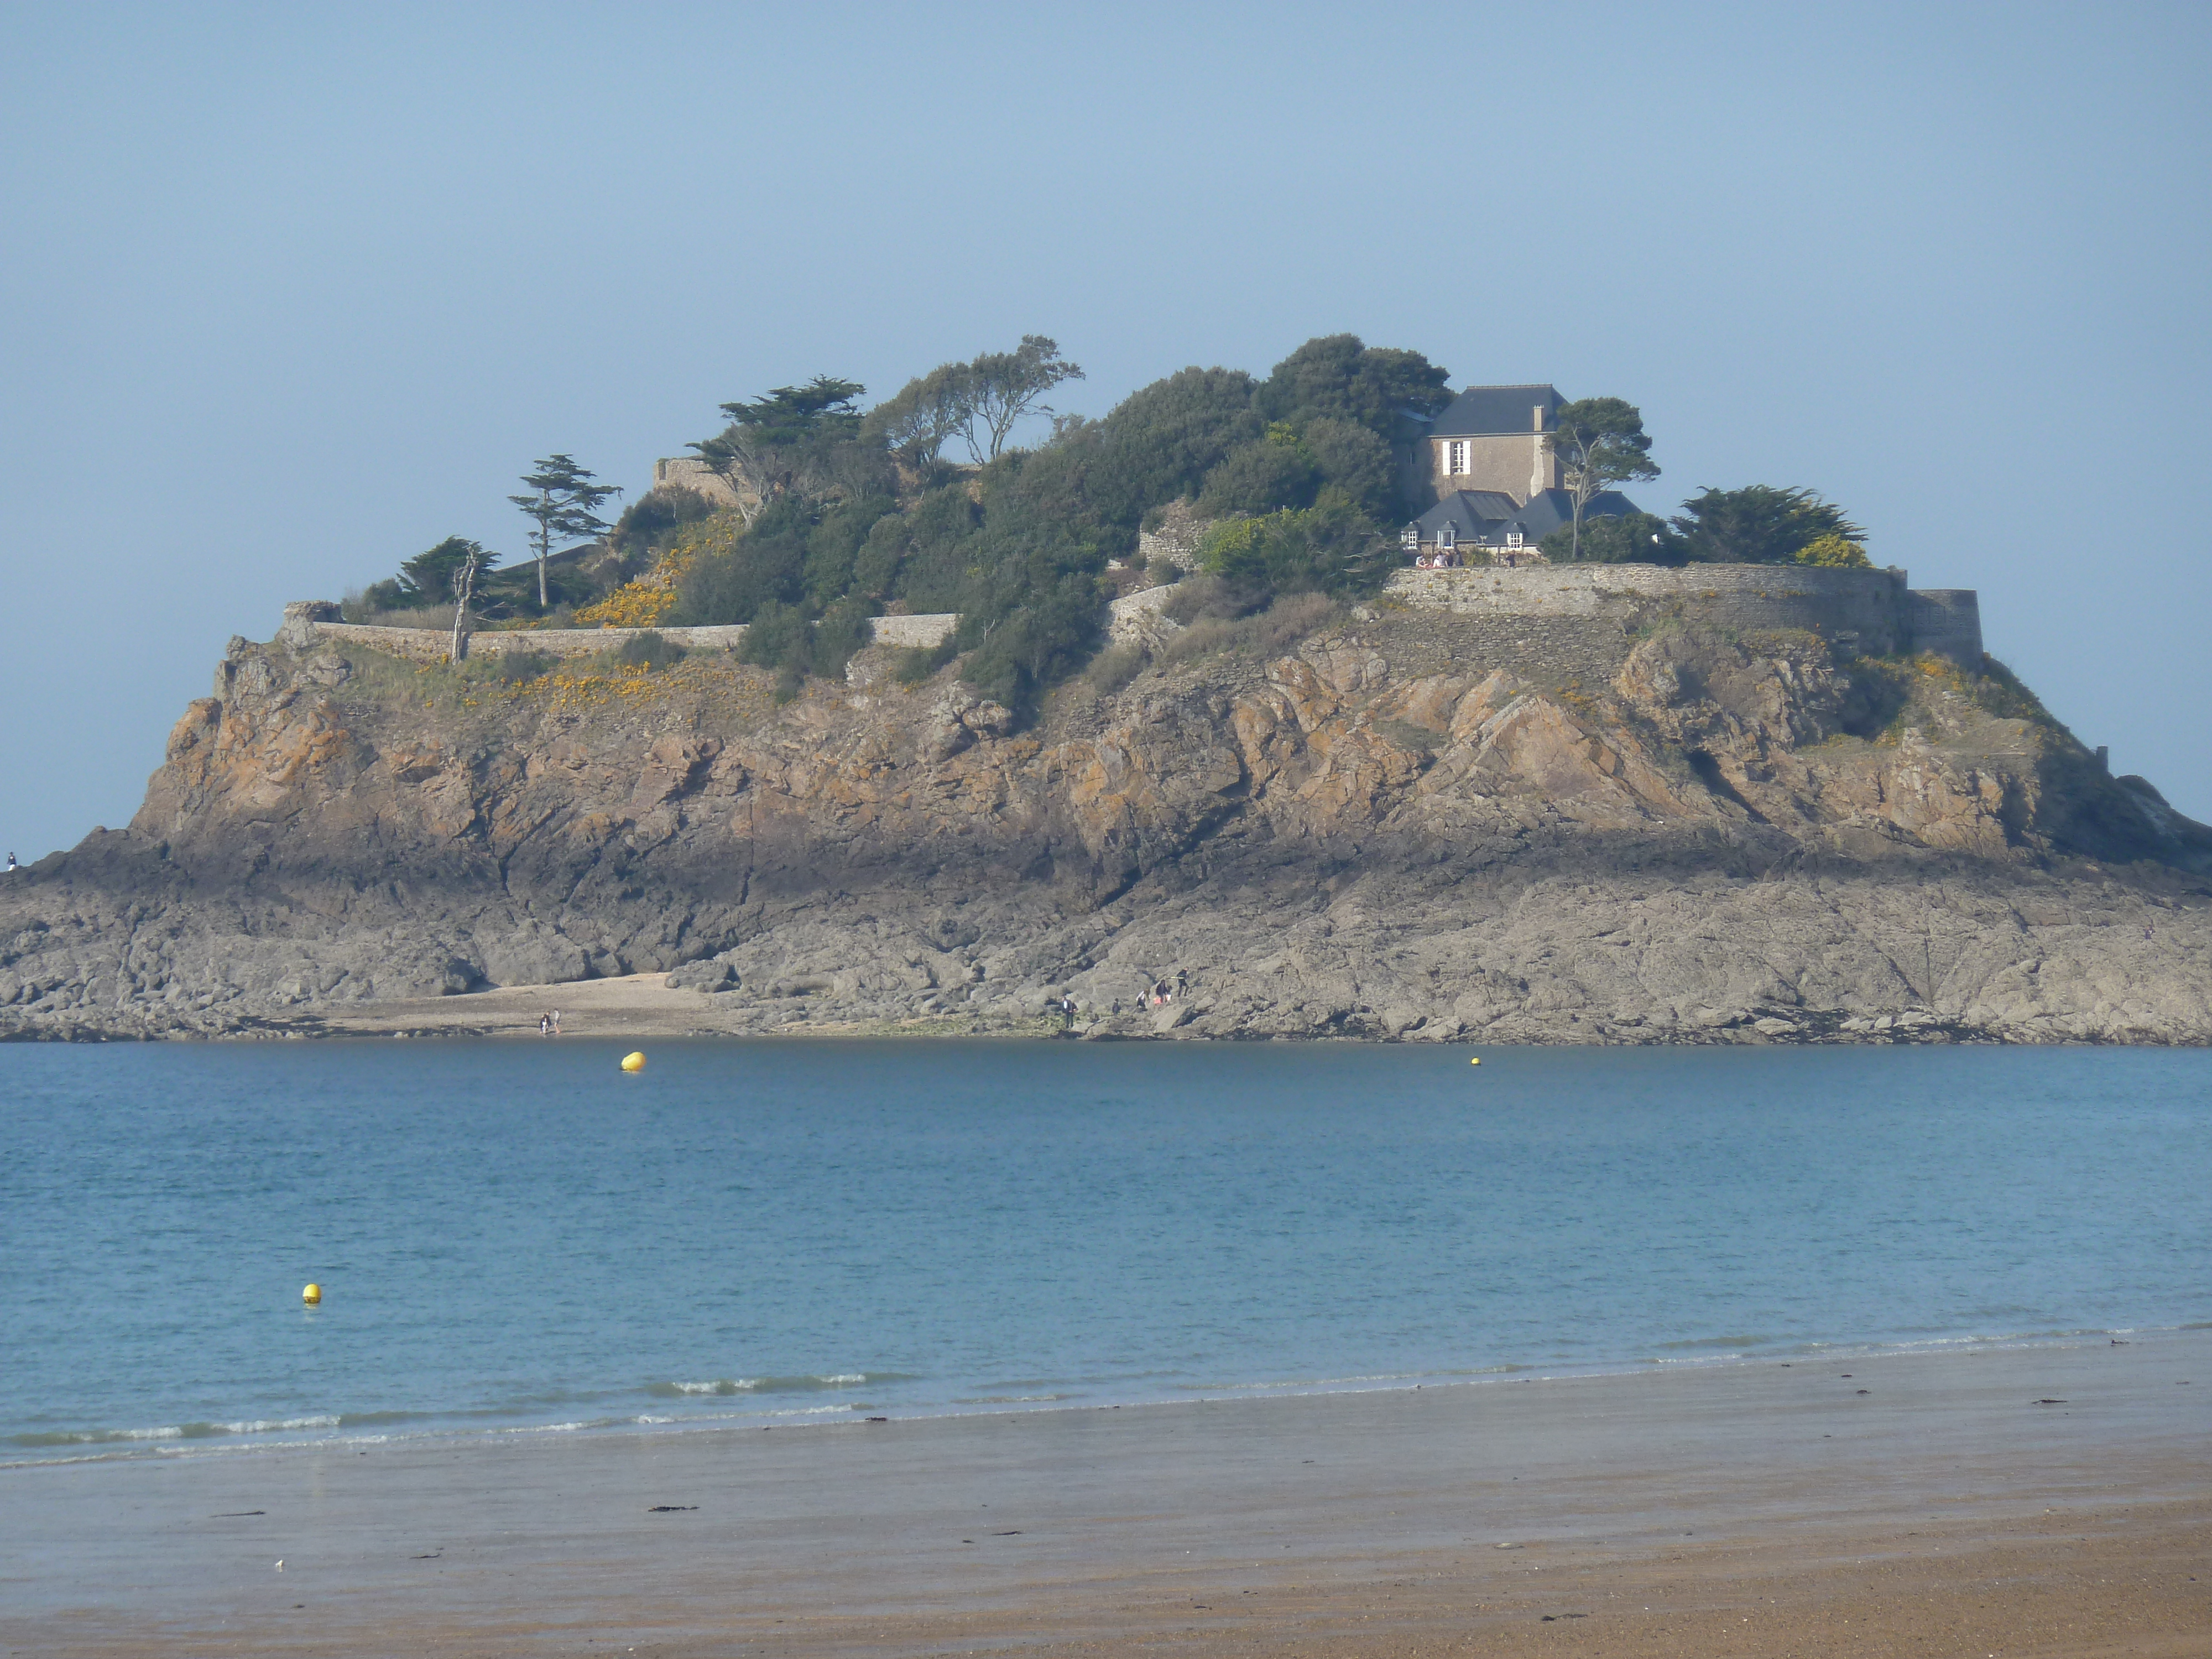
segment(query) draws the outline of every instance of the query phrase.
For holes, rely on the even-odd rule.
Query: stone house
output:
[[[1543,536],[1571,522],[1572,508],[1559,459],[1546,446],[1545,435],[1564,399],[1551,384],[1467,387],[1416,435],[1413,447],[1428,494],[1437,503],[1401,532],[1408,556],[1460,550],[1480,558],[1514,562],[1541,557],[1535,546]],[[1619,491],[1600,491],[1584,507],[1584,520],[1639,510]]]

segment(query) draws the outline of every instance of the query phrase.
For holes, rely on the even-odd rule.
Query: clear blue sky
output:
[[[9,497],[0,842],[27,859],[131,817],[172,724],[236,633],[267,639],[287,599],[339,596],[452,532],[520,555],[524,526],[505,499],[533,458],[562,449],[635,493],[731,399],[828,371],[885,393],[939,362],[1044,331],[1091,371],[1060,407],[1098,415],[1133,388],[1194,362],[1265,369],[1310,335],[1340,331],[1427,352],[1461,383],[1537,380],[1640,404],[1665,476],[1634,493],[1662,511],[1702,485],[1808,484],[1843,503],[1917,585],[1978,587],[1988,642],[2079,732],[2198,817],[2212,817],[2212,619],[2204,439],[2175,414],[2207,392],[2212,10],[2197,5],[1437,6],[0,6],[0,457]]]

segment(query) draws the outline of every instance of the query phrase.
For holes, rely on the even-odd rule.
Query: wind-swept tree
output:
[[[1015,423],[1026,414],[1050,415],[1054,411],[1039,399],[1054,387],[1066,381],[1086,378],[1081,368],[1062,358],[1056,343],[1047,336],[1025,335],[1014,352],[982,354],[967,366],[966,400],[971,415],[967,426],[968,442],[974,459],[980,463],[999,457]]]
[[[854,401],[866,391],[861,384],[821,374],[803,386],[775,388],[762,398],[720,405],[730,423],[720,434],[688,446],[730,484],[738,500],[740,515],[749,526],[767,504],[787,493],[827,459],[830,450],[860,436],[862,417]]]
[[[896,456],[916,471],[924,471],[937,460],[944,442],[967,428],[975,412],[970,398],[971,369],[968,364],[947,363],[908,382],[896,395],[870,411],[864,422],[864,434],[879,441]]]
[[[1556,412],[1552,429],[1544,435],[1547,447],[1559,459],[1571,506],[1571,556],[1579,561],[1583,518],[1589,501],[1601,491],[1626,480],[1656,478],[1661,470],[1648,459],[1651,441],[1644,430],[1639,410],[1617,398],[1592,398],[1565,404]]]
[[[540,611],[549,607],[545,565],[556,538],[566,541],[604,533],[610,526],[595,511],[620,489],[595,483],[593,473],[577,465],[572,457],[563,453],[539,459],[521,480],[532,494],[508,497],[537,526],[530,538],[536,549]]]

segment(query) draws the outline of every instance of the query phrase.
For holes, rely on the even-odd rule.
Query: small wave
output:
[[[254,1419],[225,1423],[202,1421],[155,1427],[30,1432],[11,1436],[11,1443],[29,1448],[46,1448],[209,1438],[224,1436],[280,1432],[339,1426],[341,1419],[335,1415],[276,1419]]]
[[[910,1374],[890,1372],[842,1372],[830,1374],[725,1378],[695,1381],[655,1382],[646,1385],[646,1393],[660,1397],[728,1396],[735,1395],[818,1392],[909,1380]]]
[[[1054,1402],[1079,1397],[1069,1394],[1054,1393],[1035,1395],[1009,1395],[1000,1394],[956,1397],[951,1403],[957,1405],[986,1405],[1042,1403]]]
[[[1761,1346],[1772,1340],[1761,1335],[1744,1334],[1683,1340],[1656,1344],[1661,1352],[1711,1350],[1741,1350]]]

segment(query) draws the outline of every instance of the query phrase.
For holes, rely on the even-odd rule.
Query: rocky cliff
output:
[[[230,647],[212,696],[187,710],[130,829],[96,834],[0,888],[0,1035],[83,1036],[316,1029],[340,1006],[652,970],[697,990],[716,1030],[1009,1027],[1066,988],[1092,1035],[1347,1036],[1498,1041],[1753,1041],[1931,1037],[2203,1042],[2212,1036],[2212,839],[2137,780],[2113,780],[2001,671],[1969,676],[1941,659],[1850,659],[1812,633],[1723,633],[1681,624],[1553,640],[1540,627],[1393,606],[1348,615],[1276,614],[1188,629],[1120,690],[1065,686],[1027,729],[951,677],[902,687],[867,652],[852,678],[777,705],[769,677],[717,654],[659,670],[576,667],[524,680],[500,663],[430,668],[310,638]],[[1183,969],[1193,989],[1170,1008],[1136,1010],[1141,986]]]

